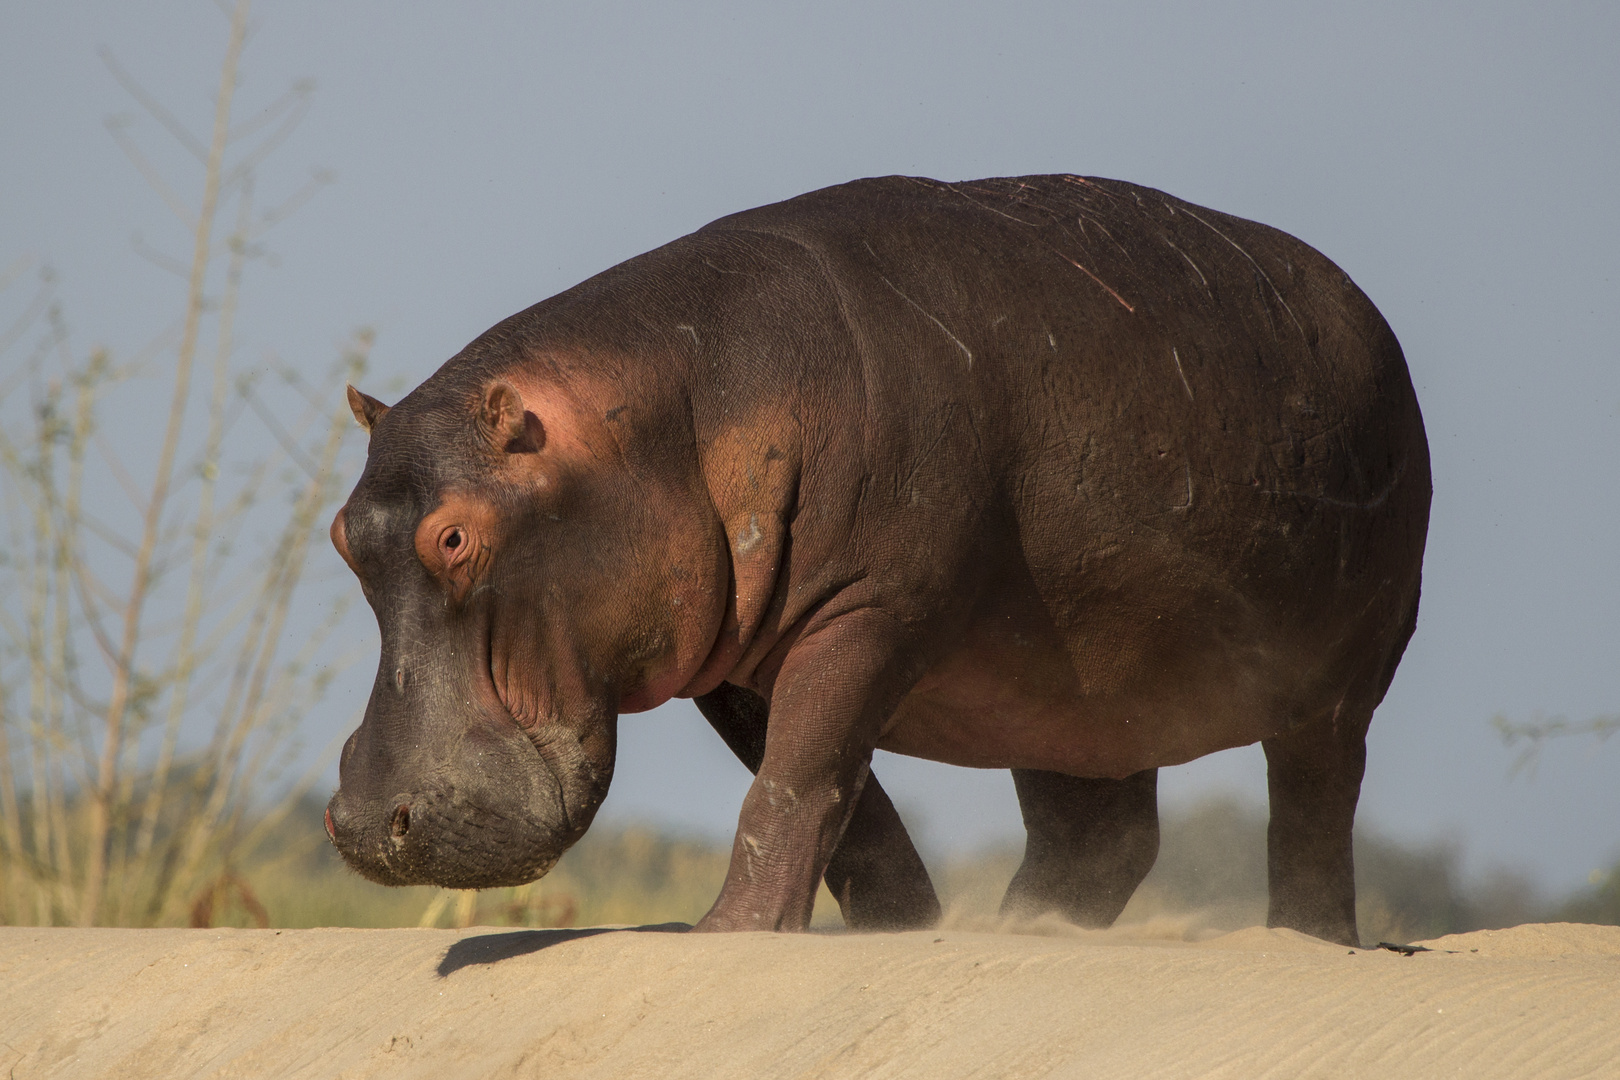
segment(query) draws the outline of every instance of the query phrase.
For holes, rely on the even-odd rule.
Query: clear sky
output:
[[[319,166],[338,178],[276,233],[251,271],[241,329],[244,366],[271,352],[317,370],[354,326],[378,329],[375,391],[392,400],[497,319],[721,215],[853,178],[899,172],[947,179],[1062,171],[1127,179],[1291,231],[1336,260],[1378,304],[1402,341],[1421,398],[1434,459],[1435,497],[1419,629],[1372,731],[1361,819],[1403,839],[1457,838],[1475,871],[1496,862],[1530,869],[1547,888],[1570,889],[1620,855],[1620,740],[1571,739],[1547,747],[1534,774],[1515,775],[1489,717],[1620,713],[1620,200],[1620,7],[1612,3],[950,3],[399,3],[265,0],[244,63],[239,116],[248,117],[302,76],[318,83],[308,119],[262,171],[265,200],[295,189]],[[102,118],[137,111],[96,53],[102,45],[194,130],[206,133],[227,21],[205,0],[7,5],[0,12],[0,266],[31,252],[55,266],[76,342],[133,350],[179,310],[184,285],[136,255],[130,236],[179,255],[188,250],[175,222],[110,139]],[[620,769],[604,813],[728,835],[748,779],[686,703],[622,722]],[[881,757],[875,767],[931,850],[958,848],[1020,833],[1009,778]],[[1249,747],[1162,774],[1167,802],[1225,788],[1264,798],[1262,755]],[[371,684],[374,652],[346,678],[306,736],[315,745],[350,722]],[[190,199],[196,178],[149,119],[130,128]],[[134,448],[150,435],[150,414],[132,407],[115,434]],[[316,568],[336,583],[342,564],[323,547]],[[353,635],[376,635],[362,608]]]

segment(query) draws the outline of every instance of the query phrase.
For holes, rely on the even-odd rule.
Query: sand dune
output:
[[[895,935],[687,935],[663,929],[546,931],[470,930],[101,930],[0,928],[0,1068],[13,1078],[378,1077],[446,1080],[475,1077],[1232,1077],[1620,1077],[1620,928],[1549,923],[1446,937],[1413,956],[1330,945],[1292,932],[1254,928],[1199,942],[1182,941],[1161,926],[1048,936],[941,931]]]

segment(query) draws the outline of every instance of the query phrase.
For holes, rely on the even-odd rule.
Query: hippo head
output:
[[[371,436],[367,467],[330,529],[333,543],[358,578],[381,627],[381,661],[363,721],[341,752],[339,789],[328,806],[326,828],[345,860],[365,877],[383,884],[482,888],[520,884],[542,876],[587,828],[604,796],[613,770],[617,714],[652,707],[675,694],[703,667],[724,614],[727,577],[723,534],[679,495],[680,454],[653,455],[655,467],[640,460],[594,402],[496,378],[461,387],[426,384],[392,409],[350,388],[350,405]]]

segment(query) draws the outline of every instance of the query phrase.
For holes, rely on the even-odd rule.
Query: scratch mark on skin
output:
[[[757,514],[750,514],[748,526],[744,529],[740,529],[736,538],[736,547],[739,553],[746,555],[757,547],[764,535],[759,526]]]
[[[1190,210],[1183,208],[1185,213],[1218,235],[1240,253],[1253,267],[1273,293],[1277,300],[1288,314],[1302,337],[1308,340],[1303,327],[1278,289],[1256,260],[1242,247],[1223,232]]]
[[[1383,505],[1399,485],[1404,474],[1405,462],[1403,461],[1387,485],[1370,499],[1360,501],[1339,499],[1331,496],[1297,491],[1265,492],[1267,494],[1277,494],[1307,499],[1320,503],[1336,507],[1358,510],[1373,510]]]
[[[946,414],[938,432],[925,451],[914,460],[912,467],[901,485],[899,490],[910,490],[912,505],[918,501],[914,480],[923,466],[932,458],[935,451],[944,439],[959,410],[959,406],[953,402]]]
[[[1050,222],[1031,222],[1006,213],[987,205],[971,196],[959,186],[955,185],[945,185],[946,189],[951,191],[979,208],[987,211],[1009,220],[1028,227],[1037,229],[1044,228],[1051,224]],[[1065,255],[1056,248],[1042,239],[1037,238],[1037,242],[1039,242],[1080,270],[1093,280],[1096,284],[1107,292],[1129,312],[1134,314],[1134,306],[1129,303],[1125,300],[1113,289],[1104,282],[1095,274],[1089,269]],[[1099,224],[1098,226],[1106,235],[1109,232]],[[1079,178],[1074,178],[1079,182],[1085,183],[1079,180]],[[965,346],[963,346],[964,352],[966,352]],[[1129,252],[1127,251],[1127,257],[1129,257]],[[971,353],[969,355],[971,364]],[[892,283],[889,287],[893,288]],[[868,250],[871,250],[868,244]],[[1113,239],[1111,235],[1109,239]],[[940,329],[944,329],[942,325]],[[1092,185],[1087,184],[1088,187]],[[1118,245],[1117,241],[1114,242]]]
[[[1186,499],[1184,503],[1178,506],[1171,508],[1175,510],[1187,510],[1191,508],[1193,503],[1193,489],[1192,476],[1190,468],[1190,463],[1184,465],[1186,484]]]
[[[761,777],[759,782],[766,794],[768,804],[774,808],[785,808],[790,811],[794,810],[797,806],[799,798],[795,790],[790,786],[780,785],[767,778]],[[756,845],[754,849],[757,854],[758,849]]]
[[[1248,483],[1232,480],[1206,473],[1201,474],[1218,482],[1234,486],[1251,488],[1256,495],[1299,498],[1335,507],[1354,510],[1375,510],[1382,506],[1401,483],[1407,463],[1404,459],[1397,467],[1393,476],[1384,488],[1367,500],[1350,500],[1322,494],[1293,490],[1262,488],[1258,487],[1258,480]]]
[[[970,349],[941,322],[894,285],[880,270],[878,275],[885,285],[936,326],[965,356],[968,368],[972,368],[974,358]],[[868,251],[876,259],[875,253],[869,244],[865,244]]]
[[[1076,217],[1076,223],[1080,226],[1083,237],[1087,236],[1086,227],[1088,223],[1099,231],[1130,261],[1135,261],[1129,249],[1124,245],[1096,218],[1088,218],[1085,214],[1081,214]]]
[[[1129,303],[1114,290],[1099,278],[1093,272],[1074,260],[1066,256],[1062,256],[1065,260],[1084,273],[1103,289],[1130,313],[1134,314],[1134,306]]]
[[[1065,181],[1088,189],[1114,200],[1119,201],[1120,197],[1112,192],[1108,191],[1084,177],[1070,174],[1066,174],[1061,178]]]
[[[1058,351],[1058,344],[1053,333],[1049,329],[1047,335],[1051,349],[1055,352]]]
[[[1185,374],[1179,358],[1178,352],[1173,346],[1172,353],[1176,368],[1190,401],[1195,400],[1194,392]]]
[[[676,329],[687,333],[691,338],[695,347],[702,347],[693,325],[679,324]]]
[[[1210,290],[1209,283],[1196,263],[1189,255],[1172,242],[1167,239],[1165,242],[1183,258],[1195,272],[1208,293]]]
[[[1037,228],[1045,226],[1048,222],[1031,222],[989,206],[972,197],[956,185],[946,185],[947,189],[977,206],[987,211],[1022,225]],[[999,192],[987,191],[988,194],[999,195]],[[974,189],[983,191],[984,189]]]

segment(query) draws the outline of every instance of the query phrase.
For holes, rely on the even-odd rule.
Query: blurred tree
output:
[[[1585,735],[1593,736],[1601,743],[1620,730],[1620,716],[1600,716],[1584,721],[1571,721],[1562,716],[1544,717],[1538,715],[1527,723],[1514,722],[1499,714],[1490,721],[1508,748],[1523,744],[1509,771],[1516,772],[1526,768],[1533,769],[1547,740],[1555,738]]]

